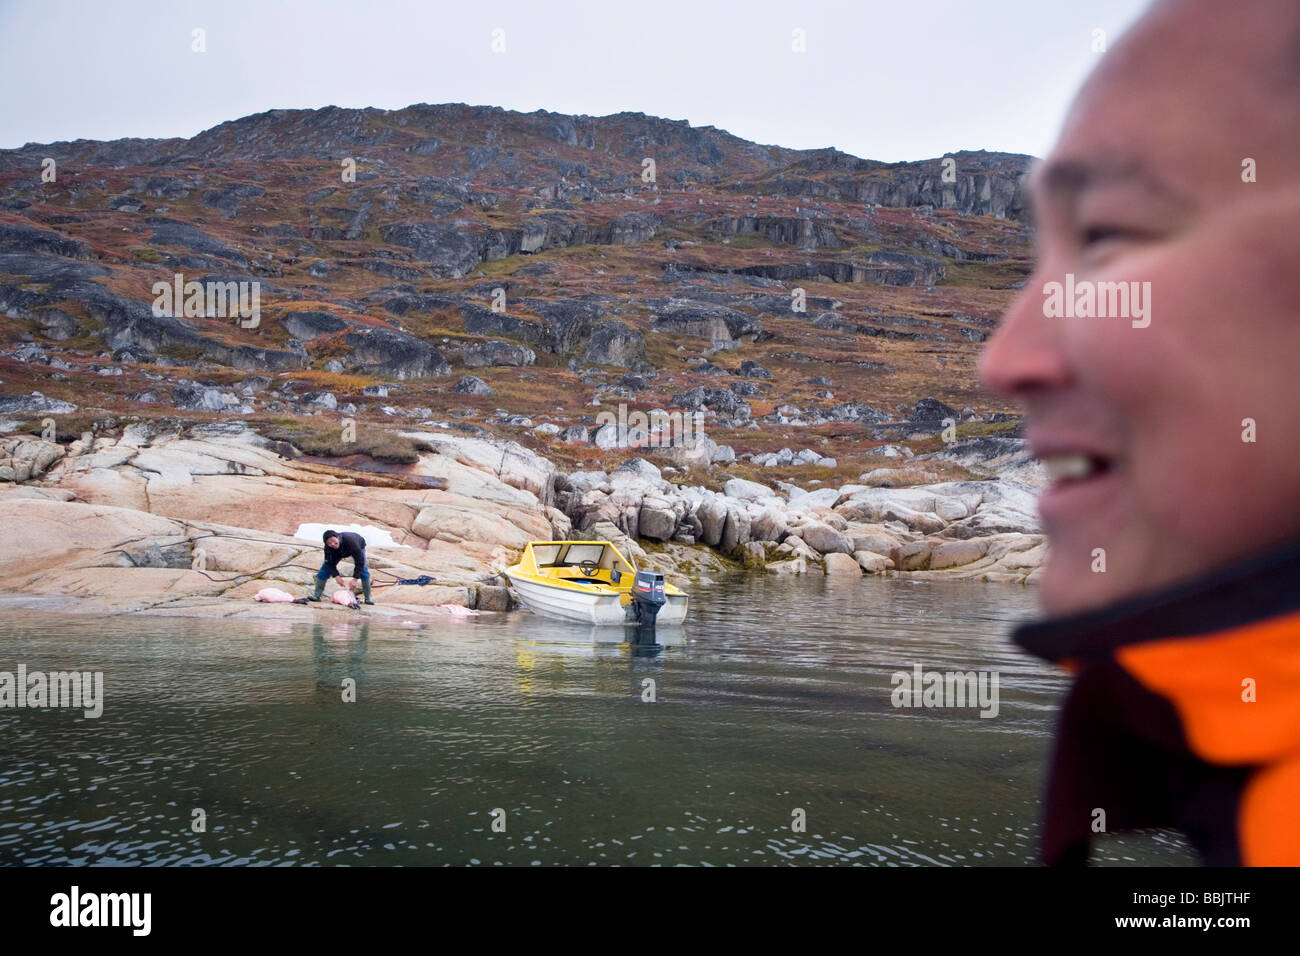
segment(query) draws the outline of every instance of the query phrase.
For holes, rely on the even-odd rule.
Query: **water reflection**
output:
[[[364,664],[367,652],[371,623],[365,619],[359,622],[333,622],[329,624],[317,623],[311,626],[312,642],[312,658],[315,665],[317,687],[322,690],[341,691],[344,679],[353,679],[355,687],[360,687],[365,681]]]
[[[383,621],[339,614],[312,625],[126,617],[92,620],[9,609],[0,621],[0,651],[33,669],[88,668],[105,670],[105,710],[97,722],[65,711],[0,711],[0,863],[483,864],[1025,864],[1033,861],[1041,780],[1064,676],[1019,652],[1005,638],[1011,622],[1033,611],[1027,590],[983,585],[929,586],[904,582],[744,579],[693,589],[693,613],[684,628],[658,628],[653,644],[639,643],[635,631],[556,624],[522,613],[449,621]],[[1002,677],[997,719],[972,712],[891,707],[891,674],[919,663],[927,669],[995,669]],[[1109,838],[1099,852],[1102,863],[1182,863],[1190,859],[1180,840],[1159,835]],[[508,832],[493,833],[488,815],[497,806],[508,811]],[[189,831],[190,811],[198,806],[209,814],[206,833]],[[806,832],[790,829],[795,808],[806,812]],[[356,702],[346,702],[344,681],[355,680]]]

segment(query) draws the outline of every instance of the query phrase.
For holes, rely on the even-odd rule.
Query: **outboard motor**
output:
[[[665,576],[661,573],[650,571],[637,571],[630,593],[631,603],[628,608],[628,622],[636,624],[638,640],[647,636],[652,639],[647,643],[653,643],[655,620],[661,608],[666,604],[665,583]]]

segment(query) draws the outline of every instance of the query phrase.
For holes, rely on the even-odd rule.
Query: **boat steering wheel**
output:
[[[589,559],[579,562],[579,568],[584,576],[592,577],[597,574],[599,569],[596,561]]]

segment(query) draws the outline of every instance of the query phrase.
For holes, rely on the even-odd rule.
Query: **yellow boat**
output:
[[[524,606],[542,616],[596,625],[680,625],[687,615],[689,596],[664,580],[663,574],[651,571],[637,571],[610,541],[534,541],[527,545],[518,563],[506,569],[505,573]]]

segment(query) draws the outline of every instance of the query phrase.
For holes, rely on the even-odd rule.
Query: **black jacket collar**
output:
[[[1054,661],[1104,657],[1117,648],[1128,644],[1175,637],[1191,637],[1249,624],[1300,609],[1300,539],[1281,547],[1186,582],[1100,610],[1024,624],[1015,630],[1013,640],[1032,654]]]

